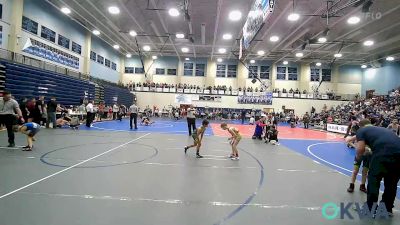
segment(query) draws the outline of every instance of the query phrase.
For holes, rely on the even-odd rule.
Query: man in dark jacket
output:
[[[365,152],[365,148],[368,144],[372,151],[372,154],[369,168],[367,194],[367,202],[370,209],[372,209],[373,204],[378,202],[380,183],[383,178],[385,190],[382,196],[382,201],[385,205],[389,215],[393,215],[392,211],[397,190],[397,184],[400,178],[400,138],[394,133],[388,129],[385,128],[372,126],[371,121],[367,119],[365,119],[359,122],[360,129],[356,132],[357,146],[357,159],[361,158]]]
[[[51,97],[51,99],[47,104],[47,115],[46,128],[49,128],[49,124],[52,123],[53,128],[56,129],[56,118],[57,104],[56,99],[55,97]]]

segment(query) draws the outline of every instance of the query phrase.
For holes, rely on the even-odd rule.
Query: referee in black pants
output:
[[[134,127],[136,131],[137,127],[137,118],[138,112],[138,108],[134,103],[129,107],[130,119],[130,129],[133,129],[132,122],[133,119],[134,121]]]
[[[380,184],[383,178],[385,188],[381,202],[384,203],[389,214],[389,216],[393,216],[393,210],[397,189],[397,184],[400,178],[400,138],[395,133],[388,129],[381,127],[372,126],[370,121],[367,118],[359,122],[360,129],[356,132],[357,144],[357,159],[360,159],[364,155],[366,144],[370,147],[372,151],[371,161],[370,162],[368,176],[367,199],[367,203],[370,209],[371,210],[374,203],[378,202]]]
[[[6,91],[3,92],[3,97],[0,101],[0,124],[4,124],[6,126],[8,135],[8,141],[9,145],[6,147],[15,147],[15,143],[14,141],[15,137],[14,133],[13,126],[17,124],[19,118],[22,123],[24,123],[25,122],[17,101],[11,98],[11,93]]]
[[[195,109],[191,107],[190,106],[187,110],[187,120],[189,135],[190,136],[192,135],[192,131],[194,132],[196,129],[196,124]]]

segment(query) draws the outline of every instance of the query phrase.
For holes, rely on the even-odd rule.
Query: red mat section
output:
[[[292,139],[315,140],[321,140],[336,141],[343,140],[343,135],[325,132],[313,130],[300,128],[291,128],[287,126],[278,126],[278,132],[279,130],[278,139]],[[232,127],[236,127],[239,130],[243,137],[251,138],[254,133],[255,125],[248,125],[228,124]],[[220,128],[220,124],[210,124],[213,131],[214,135],[218,136],[229,137],[230,135],[227,130],[226,132]]]

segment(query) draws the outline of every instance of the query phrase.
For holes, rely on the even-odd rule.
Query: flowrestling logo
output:
[[[356,202],[352,202],[346,203],[342,202],[338,204],[331,202],[327,202],[329,203],[324,204],[321,210],[322,215],[325,219],[329,220],[338,219],[347,219],[354,220],[358,216],[359,220],[366,219],[389,219],[389,214],[384,203],[380,203],[378,206],[375,202],[370,210],[367,203],[361,204]]]

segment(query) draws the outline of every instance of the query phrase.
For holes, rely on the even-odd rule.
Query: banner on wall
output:
[[[192,97],[191,95],[181,94],[176,94],[175,97],[175,103],[180,104],[192,104]]]
[[[270,92],[268,92],[264,94],[266,95],[252,96],[242,95],[238,96],[238,103],[241,104],[259,104],[268,105],[272,105],[272,93]]]
[[[31,54],[48,60],[57,63],[70,67],[77,69],[79,69],[79,58],[58,49],[50,46],[39,41],[29,38],[28,38],[22,49],[23,52]]]
[[[221,96],[205,95],[198,95],[194,98],[191,99],[194,101],[205,101],[216,102],[220,102],[222,101],[222,97]]]

